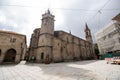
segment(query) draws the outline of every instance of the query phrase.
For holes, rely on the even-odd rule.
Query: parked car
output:
[[[109,63],[120,64],[120,50],[115,50],[117,51],[113,51],[107,52],[107,53],[102,55],[102,59],[105,59],[107,64]]]
[[[118,64],[120,64],[120,56],[116,56],[118,57],[113,57],[113,63]]]

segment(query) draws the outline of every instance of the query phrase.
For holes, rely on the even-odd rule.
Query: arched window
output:
[[[86,35],[89,35],[89,31],[88,32],[87,30]]]

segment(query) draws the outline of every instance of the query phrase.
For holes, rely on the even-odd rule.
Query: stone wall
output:
[[[61,61],[65,61],[78,60],[87,59],[91,59],[95,56],[94,55],[92,47],[92,44],[82,39],[72,35],[72,34],[67,33],[62,31],[56,31],[55,33],[57,34],[54,34],[55,36],[53,43],[54,44],[53,47],[53,55],[58,56],[53,58],[55,59],[53,60]],[[59,46],[57,45],[60,44]]]
[[[32,54],[35,54],[36,60],[38,62],[44,62],[44,61],[46,57],[46,55],[50,54],[49,55],[50,61],[54,62],[69,61],[78,60],[93,59],[94,55],[93,51],[92,44],[87,41],[86,41],[82,39],[72,35],[72,34],[67,33],[63,31],[55,31],[54,34],[54,36],[47,34],[43,34],[39,35],[38,47],[34,49],[34,50],[31,55],[32,57]],[[42,57],[41,58],[42,53],[44,54],[43,59],[41,59]]]
[[[32,60],[31,59],[32,56],[36,56],[38,44],[39,39],[40,35],[39,37],[40,32],[40,28],[38,28],[34,30],[32,35],[31,36],[30,45],[27,57],[29,57],[28,60]]]
[[[7,53],[6,52],[11,49],[16,51],[15,62],[18,62],[22,59],[24,59],[24,54],[25,56],[27,46],[26,45],[26,37],[27,36],[23,35],[17,33],[4,31],[0,31],[0,45],[1,53],[0,58],[0,62],[1,64],[4,60],[5,56]]]
[[[58,62],[62,61],[63,57],[61,56],[63,56],[61,52],[63,51],[61,50],[62,44],[60,39],[54,38],[53,42],[53,46],[52,59],[54,62]]]

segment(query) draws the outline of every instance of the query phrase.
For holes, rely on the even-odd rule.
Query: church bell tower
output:
[[[37,62],[46,62],[46,60],[51,61],[52,57],[52,51],[53,45],[52,45],[54,33],[54,15],[51,14],[49,10],[48,9],[47,13],[46,13],[42,15],[42,20],[41,18],[42,22],[39,37],[38,47],[37,52],[37,57],[36,55],[37,59]]]
[[[92,36],[91,37],[91,32],[86,22],[85,35],[86,33],[86,40],[91,43],[93,43]]]
[[[49,10],[48,9],[47,13],[43,14],[42,17],[42,21],[41,30],[41,34],[46,33],[53,35],[54,33],[54,15],[51,14]]]

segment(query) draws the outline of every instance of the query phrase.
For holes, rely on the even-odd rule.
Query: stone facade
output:
[[[75,36],[70,33],[69,33],[62,31],[54,31],[54,16],[50,13],[49,9],[48,12],[42,15],[42,23],[41,28],[39,28],[35,29],[31,37],[30,48],[29,60],[33,59],[31,58],[35,59],[36,62],[44,62],[48,59],[49,61],[56,62],[66,61],[79,60],[89,59],[93,59],[94,55],[94,53],[92,43],[92,39],[90,30],[86,24],[85,34],[86,32],[86,37],[87,41],[82,39]]]
[[[26,43],[26,36],[21,34],[16,33],[7,31],[2,31],[1,29],[0,34],[0,63],[7,62],[13,62],[17,63],[22,59],[24,59],[24,56],[26,52],[26,46],[27,48]]]
[[[108,52],[120,50],[120,14],[119,14],[112,19],[113,21],[113,22],[104,27],[99,31],[95,34],[95,39],[96,37],[97,42],[100,52],[100,54],[104,54]]]

